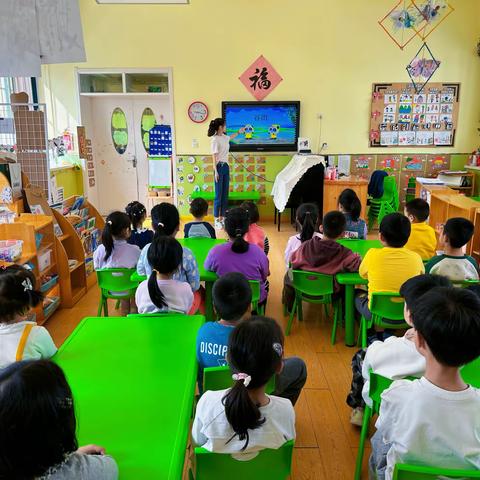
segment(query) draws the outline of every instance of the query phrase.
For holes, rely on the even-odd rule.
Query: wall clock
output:
[[[191,120],[196,123],[203,123],[208,117],[209,112],[207,107],[205,103],[198,101],[193,101],[188,108],[188,115]]]

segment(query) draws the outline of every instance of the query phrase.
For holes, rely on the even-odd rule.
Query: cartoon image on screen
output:
[[[244,103],[240,104],[224,102],[224,117],[226,121],[227,135],[232,134],[243,128],[245,132],[230,141],[232,149],[262,149],[266,150],[273,149],[295,149],[298,135],[299,107],[296,102],[271,104],[264,102]]]

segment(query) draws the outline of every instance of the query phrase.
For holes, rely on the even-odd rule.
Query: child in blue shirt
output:
[[[199,368],[198,382],[200,392],[203,392],[203,369],[207,367],[224,366],[228,364],[226,358],[228,347],[229,338],[236,325],[244,321],[248,322],[248,317],[251,301],[251,288],[245,276],[238,272],[231,272],[223,275],[214,284],[212,294],[214,307],[220,319],[218,322],[208,322],[201,327],[197,336],[197,357]],[[303,360],[297,357],[283,358],[283,367],[280,373],[276,375],[276,386],[274,395],[289,399],[294,406],[306,381],[307,375],[306,366]]]
[[[208,212],[208,203],[202,198],[194,198],[190,205],[190,213],[194,216],[194,221],[186,224],[184,228],[184,237],[187,238],[197,237],[215,239],[216,235],[215,231],[211,224],[203,220]]]
[[[365,220],[360,218],[361,210],[361,203],[355,191],[351,189],[344,189],[340,195],[338,201],[338,208],[345,216],[347,223],[344,235],[345,238],[360,239],[367,239],[367,226]]]

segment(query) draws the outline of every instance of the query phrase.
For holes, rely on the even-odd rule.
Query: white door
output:
[[[166,98],[150,96],[130,98],[126,96],[108,96],[92,98],[92,121],[93,125],[92,140],[96,168],[98,189],[98,209],[102,215],[108,215],[111,211],[118,210],[123,211],[126,205],[133,200],[138,200],[146,205],[148,190],[148,142],[146,141],[145,130],[152,122],[152,115],[156,123],[171,123],[169,102]]]

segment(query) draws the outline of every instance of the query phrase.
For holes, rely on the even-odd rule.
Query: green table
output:
[[[193,402],[197,369],[195,350],[197,331],[204,321],[204,316],[178,316],[157,318],[123,318],[120,323],[116,317],[85,318],[62,346],[53,360],[63,368],[73,392],[78,424],[78,436],[80,445],[94,443],[104,446],[119,464],[121,480],[181,479]]]
[[[250,200],[256,202],[260,200],[260,192],[256,191],[250,192],[229,192],[228,199],[230,201],[245,201]],[[194,191],[191,195],[192,199],[198,198],[202,198],[207,201],[213,201],[215,197],[215,193],[213,192]]]
[[[205,269],[204,264],[209,251],[215,246],[224,243],[226,239],[194,238],[177,239],[181,245],[190,249],[194,255],[197,261],[200,275],[200,280],[205,282],[206,298],[205,297],[206,318],[210,321],[214,319],[212,296],[212,287],[217,277],[216,273]],[[141,276],[136,272],[132,275],[131,280],[140,282],[146,280],[147,276]]]
[[[368,284],[367,280],[362,278],[357,272],[353,273],[340,273],[335,276],[338,283],[345,286],[345,344],[348,346],[355,346],[355,326],[354,303],[354,289],[355,285]],[[363,258],[370,248],[383,248],[382,243],[378,240],[361,240],[343,239],[337,242],[357,253]]]

